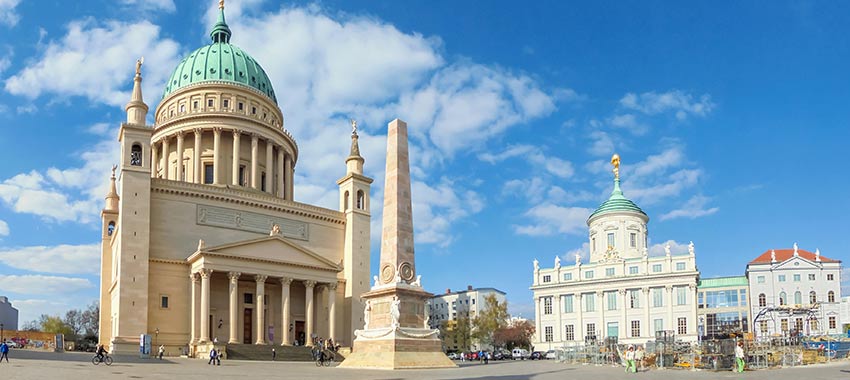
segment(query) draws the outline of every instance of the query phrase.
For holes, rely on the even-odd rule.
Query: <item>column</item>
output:
[[[316,285],[316,281],[311,281],[303,281],[305,288],[305,299],[306,305],[305,309],[306,319],[306,326],[305,337],[307,346],[313,346],[312,337],[314,325],[313,306],[314,302],[313,301],[314,286]]]
[[[221,168],[220,161],[221,155],[221,131],[222,131],[220,127],[215,127],[214,130],[214,140],[213,173],[213,184],[217,185],[222,183],[220,176]]]
[[[667,317],[668,321],[666,324],[667,326],[667,330],[676,330],[675,327],[676,325],[674,321],[673,312],[673,291],[674,289],[672,285],[666,285],[666,289],[668,297],[667,313]]]
[[[541,316],[544,315],[540,305],[541,301],[541,297],[536,297],[538,298],[534,298],[535,306],[535,329],[537,333],[539,342],[542,342],[544,337],[540,334],[543,334],[541,326]]]
[[[232,172],[232,177],[231,184],[235,186],[239,186],[243,185],[239,182],[240,151],[240,141],[241,133],[237,130],[233,130],[233,145]]]
[[[177,132],[177,149],[176,172],[176,181],[183,181],[183,161],[184,139],[183,132]]]
[[[282,345],[290,345],[293,340],[291,335],[292,331],[290,327],[291,322],[290,317],[290,286],[293,280],[292,278],[284,277],[280,279],[281,287],[281,300],[282,310],[281,314],[282,322],[281,326],[282,332]]]
[[[158,152],[157,143],[153,143],[152,145],[151,143],[151,176],[152,178],[156,178],[159,165],[158,158]]]
[[[284,154],[283,147],[279,147],[278,151],[277,168],[278,179],[277,182],[277,191],[276,195],[281,198],[285,197],[284,196],[284,183],[285,185],[284,176]]]
[[[286,200],[293,200],[293,184],[292,179],[293,175],[292,160],[290,155],[286,154],[284,159],[285,183],[285,188],[284,192]]]
[[[264,319],[265,303],[264,299],[265,295],[264,287],[267,276],[263,275],[255,275],[256,285],[256,309],[255,307],[257,328],[255,344],[265,344],[266,328]]]
[[[607,303],[605,299],[605,295],[604,291],[597,291],[596,294],[599,300],[598,304],[600,307],[600,322],[596,332],[597,341],[601,341],[604,336],[607,336],[607,326],[605,322],[605,311],[607,307]]]
[[[582,301],[583,297],[583,293],[576,293],[575,296],[577,303],[575,310],[577,311],[577,319],[575,332],[577,341],[584,342],[584,336],[585,338],[584,329],[585,327],[583,317],[583,310],[584,306]]]
[[[162,139],[163,149],[162,154],[164,163],[162,168],[163,170],[163,179],[170,179],[169,176],[169,138],[170,137],[166,136]]]
[[[252,134],[251,145],[251,187],[254,189],[258,189],[258,183],[259,185],[258,176],[258,137],[256,134]]]
[[[213,270],[209,269],[202,269],[199,271],[201,278],[201,312],[199,316],[200,318],[200,336],[199,343],[206,343],[210,341],[209,336],[210,295],[210,278]]]
[[[620,322],[619,339],[622,344],[622,340],[628,337],[627,329],[630,328],[627,316],[630,304],[628,301],[628,291],[625,289],[618,290],[622,300],[622,310]]]
[[[241,274],[240,272],[228,272],[229,284],[229,338],[228,343],[238,343],[238,289],[238,281]]]
[[[689,284],[689,288],[691,292],[691,297],[689,301],[688,305],[691,311],[691,320],[688,324],[688,333],[695,335],[699,333],[698,328],[698,318],[697,313],[698,307],[697,302],[698,298],[697,293],[698,289],[695,283]],[[755,327],[751,325],[750,326],[751,331],[755,331]],[[749,312],[748,308],[748,319],[753,317]],[[748,323],[751,323],[751,319]]]
[[[198,310],[197,303],[199,296],[199,277],[198,273],[190,273],[191,286],[190,291],[191,302],[190,306],[191,310],[190,325],[190,344],[196,343],[198,338],[197,332]]]
[[[336,329],[336,291],[339,284],[335,282],[327,285],[328,293],[328,299],[329,321],[329,337],[335,342],[337,342]]]
[[[561,333],[563,327],[562,323],[562,319],[563,307],[561,304],[561,295],[554,295],[553,298],[553,310],[556,316],[556,325],[553,331],[553,341],[555,342],[564,341]]]
[[[267,193],[273,194],[273,173],[273,144],[270,140],[266,140],[266,167],[265,174],[266,172],[265,180],[263,184]]]
[[[203,172],[201,162],[200,160],[201,154],[202,131],[199,127],[194,130],[194,140],[193,161],[194,183],[198,184],[202,183]]]
[[[655,327],[651,327],[650,312],[650,305],[651,307],[650,298],[650,289],[647,287],[641,289],[644,294],[645,305],[644,303],[645,311],[645,323],[643,327],[642,325],[643,330],[641,336],[652,337],[653,332],[650,331]],[[647,333],[643,333],[644,330]]]

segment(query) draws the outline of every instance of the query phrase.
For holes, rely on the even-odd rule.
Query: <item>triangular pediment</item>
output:
[[[207,247],[192,255],[189,260],[198,255],[211,255],[224,256],[235,259],[256,260],[272,262],[276,263],[338,272],[342,269],[338,264],[314,252],[279,235],[270,236],[211,247]]]
[[[802,257],[796,256],[798,257],[792,257],[785,261],[777,264],[773,269],[803,269],[818,268],[819,265]]]

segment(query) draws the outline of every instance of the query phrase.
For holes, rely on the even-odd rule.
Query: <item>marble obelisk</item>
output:
[[[372,288],[360,297],[365,304],[364,329],[355,331],[352,353],[341,363],[339,367],[362,368],[395,369],[457,367],[442,351],[439,331],[428,326],[428,318],[425,302],[433,295],[421,288],[421,276],[417,276],[415,270],[411,190],[406,122],[396,119],[389,123],[388,129],[382,236],[379,273]]]

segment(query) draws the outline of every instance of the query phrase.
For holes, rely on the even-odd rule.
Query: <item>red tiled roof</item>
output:
[[[776,258],[776,262],[782,262],[793,257],[794,249],[776,249],[775,252]],[[771,263],[771,250],[767,250],[748,264],[756,264]],[[814,262],[816,255],[813,253],[802,249],[798,249],[798,254],[799,256],[808,260]],[[821,255],[820,257],[820,261],[825,263],[840,262],[840,260],[834,260]]]

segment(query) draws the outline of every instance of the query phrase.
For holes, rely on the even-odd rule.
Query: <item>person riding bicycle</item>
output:
[[[106,354],[106,350],[103,344],[98,344],[96,351],[96,357],[99,359],[97,360],[103,361]]]

